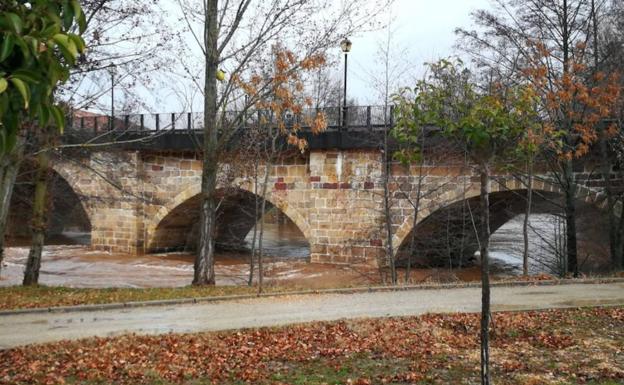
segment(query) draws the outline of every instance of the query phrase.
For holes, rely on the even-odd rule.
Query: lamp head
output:
[[[347,38],[345,38],[341,41],[340,45],[343,52],[346,53],[350,52],[350,51],[352,47],[352,42]]]
[[[108,71],[111,75],[115,75],[117,72],[117,66],[113,63],[112,63],[108,65]]]

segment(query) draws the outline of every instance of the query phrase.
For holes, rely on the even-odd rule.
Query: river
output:
[[[92,250],[88,247],[89,234],[84,233],[68,232],[49,241],[44,250],[39,282],[46,285],[76,287],[130,287],[185,286],[193,279],[193,255],[186,253],[162,253],[137,256],[119,253],[110,253]],[[335,284],[344,284],[341,277],[346,274],[358,283],[365,284],[377,280],[376,272],[365,268],[361,269],[323,265],[319,266],[309,265],[309,243],[291,222],[279,224],[267,224],[263,244],[264,253],[267,257],[266,271],[273,281],[285,280],[294,282],[305,280],[313,287],[323,287]],[[522,217],[517,217],[502,227],[491,237],[491,255],[495,271],[510,274],[521,274],[522,236]],[[246,283],[249,271],[248,263],[249,253],[241,252],[221,252],[216,255],[216,277],[218,285],[240,285]],[[0,280],[2,286],[20,284],[28,254],[27,241],[7,247]],[[544,245],[552,241],[552,237],[543,241],[532,232],[530,248],[532,255],[544,259],[548,251]],[[531,216],[533,225],[544,233],[552,233],[554,216],[546,215]],[[546,264],[536,262],[532,258],[531,273],[551,272]],[[247,238],[247,245],[251,244],[251,232]]]

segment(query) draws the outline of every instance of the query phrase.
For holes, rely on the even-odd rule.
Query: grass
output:
[[[201,287],[189,286],[173,288],[75,288],[38,285],[29,287],[19,286],[0,287],[0,310],[6,310],[96,304],[122,303],[144,301],[225,296],[234,295],[257,295],[257,287],[239,286],[215,286]],[[262,291],[268,293],[285,293],[311,289],[304,286],[267,284]],[[352,282],[347,281],[334,287],[347,289],[356,287]],[[535,276],[528,279],[538,281],[553,277]],[[624,272],[607,277],[624,277]]]
[[[0,310],[65,306],[91,304],[98,304],[143,301],[207,297],[233,295],[256,294],[258,288],[243,286],[227,286],[197,287],[191,286],[175,288],[108,288],[102,289],[54,287],[43,286],[26,287],[20,286],[0,287]],[[263,292],[282,292],[288,290],[293,291],[293,288],[275,287],[269,286]]]
[[[376,384],[479,384],[479,348],[478,335],[479,317],[475,314],[448,314],[314,323],[281,327],[243,330],[231,332],[146,336],[132,335],[110,338],[93,338],[70,342],[66,341],[0,351],[0,384],[63,383],[87,385],[106,384],[137,384],[184,385],[217,384],[231,385],[254,384],[328,385],[333,384],[365,385]],[[496,313],[491,346],[491,371],[493,382],[502,385],[615,385],[624,383],[624,307]]]

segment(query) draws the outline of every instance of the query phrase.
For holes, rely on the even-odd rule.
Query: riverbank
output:
[[[147,306],[151,305],[182,304],[227,300],[238,298],[251,298],[259,296],[257,286],[212,286],[204,287],[190,286],[175,288],[149,288],[143,289],[121,288],[92,289],[39,286],[30,287],[18,286],[0,287],[0,312],[8,313],[39,309],[46,312],[61,311],[84,308],[84,310],[110,309]],[[359,286],[337,285],[333,288],[315,289],[293,285],[283,286],[274,285],[265,287],[262,296],[299,295],[325,293],[346,293],[424,289],[456,288],[479,287],[479,281],[446,283],[429,281],[417,284],[390,286]],[[580,279],[557,279],[544,275],[524,277],[512,279],[492,279],[492,287],[538,285],[548,286],[557,285],[608,283],[624,283],[624,274],[620,273],[611,277]]]

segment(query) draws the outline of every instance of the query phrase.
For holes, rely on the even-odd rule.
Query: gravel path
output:
[[[416,315],[431,312],[480,312],[480,288],[458,288],[457,289],[419,290],[346,294],[314,295],[276,297],[201,304],[80,312],[10,315],[0,316],[0,348],[4,349],[21,345],[95,336],[112,336],[131,332],[143,334],[179,333],[224,330],[254,327],[275,326],[302,322],[356,318]],[[624,284],[620,283],[604,284],[578,284],[554,286],[498,287],[492,289],[493,311],[538,309],[606,305],[624,305]]]

